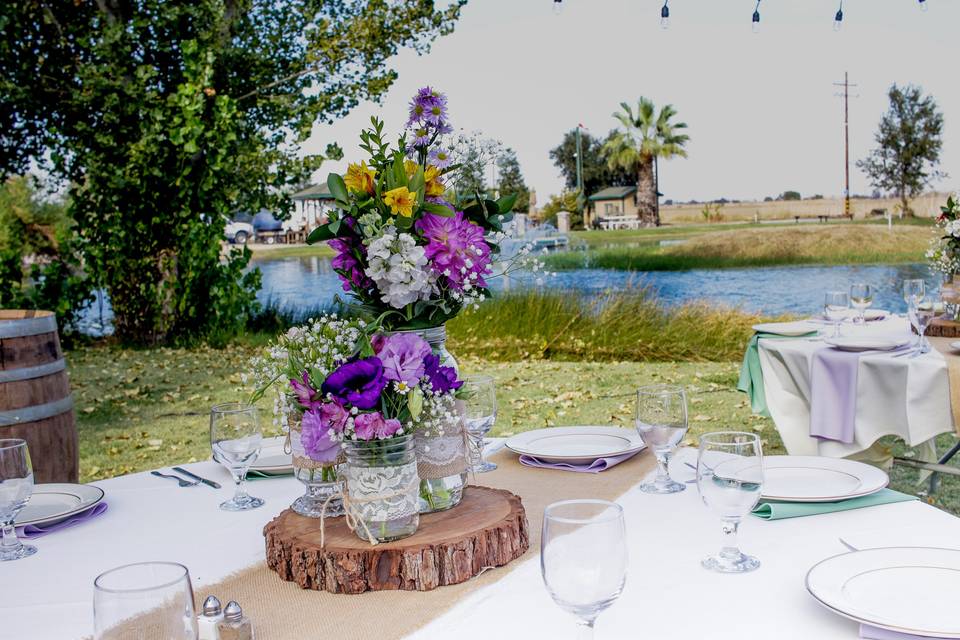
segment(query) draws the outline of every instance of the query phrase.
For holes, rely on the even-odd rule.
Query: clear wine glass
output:
[[[702,500],[722,521],[723,541],[720,553],[702,560],[703,567],[714,571],[726,573],[738,573],[752,571],[760,566],[759,559],[741,553],[737,543],[738,528],[742,518],[748,514],[759,501],[763,480],[763,461],[760,438],[755,434],[740,432],[717,432],[705,434],[701,437],[697,466],[697,485]]]
[[[16,516],[29,501],[33,491],[34,479],[27,442],[22,439],[0,439],[0,525],[2,525],[2,540],[0,540],[0,561],[9,561],[21,559],[35,554],[38,550],[35,546],[23,544],[17,537],[15,523]]]
[[[188,570],[183,565],[167,562],[147,562],[121,566],[101,574],[94,580],[94,640],[142,640],[147,637],[168,640],[197,640],[198,630],[194,608],[193,593]]]
[[[911,323],[916,327],[918,334],[918,339],[915,348],[915,356],[929,352],[931,347],[924,333],[932,320],[943,315],[945,310],[943,303],[938,300],[932,300],[928,298],[920,298],[909,312]]]
[[[925,296],[925,282],[921,279],[904,279],[902,286],[903,297],[907,307],[907,316],[910,323],[917,333],[917,337],[914,343],[914,349],[922,347],[922,341],[919,328],[916,323],[916,316],[913,311],[917,305]]]
[[[875,290],[873,286],[865,283],[856,283],[850,286],[850,299],[853,306],[857,309],[858,313],[855,322],[861,324],[865,322],[865,312],[867,308],[871,306],[874,298]]]
[[[824,317],[833,327],[832,337],[839,337],[840,333],[840,326],[849,308],[850,301],[848,292],[843,291],[827,291],[825,294],[824,307]]]
[[[545,586],[556,604],[576,617],[579,627],[578,640],[591,640],[596,618],[619,597],[625,584],[628,555],[624,520],[622,507],[612,502],[586,499],[556,502],[547,506],[544,512],[541,545],[541,570]]]
[[[245,491],[243,486],[248,469],[258,456],[261,448],[262,436],[256,407],[242,403],[226,403],[214,406],[211,410],[210,429],[211,442],[215,458],[230,471],[236,486],[235,494],[231,499],[220,504],[221,509],[229,511],[242,511],[256,508],[265,504],[262,499],[249,496]]]
[[[471,375],[463,377],[464,387],[465,421],[467,432],[473,447],[473,470],[476,474],[496,470],[497,465],[483,459],[483,455],[485,435],[494,427],[497,411],[497,404],[495,384],[494,379],[487,375]]]
[[[638,488],[645,493],[666,494],[679,492],[685,490],[686,485],[675,481],[670,478],[668,467],[670,457],[687,432],[688,426],[687,407],[684,389],[680,386],[666,385],[651,385],[638,388],[635,416],[635,426],[643,442],[655,455],[657,462],[657,474],[653,481],[641,484]]]

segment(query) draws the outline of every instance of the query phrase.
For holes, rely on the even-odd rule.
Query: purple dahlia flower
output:
[[[483,230],[477,225],[466,219],[461,212],[456,212],[454,216],[446,217],[428,213],[416,222],[416,228],[429,241],[424,251],[435,273],[446,277],[452,288],[461,290],[468,281],[472,286],[487,287],[484,277],[489,270],[490,261],[490,249],[485,240]]]
[[[363,359],[348,361],[341,365],[328,376],[321,387],[321,391],[325,394],[329,393],[340,405],[348,404],[361,409],[369,409],[377,406],[380,400],[380,395],[387,383],[384,377],[384,371],[382,363],[376,356]]]

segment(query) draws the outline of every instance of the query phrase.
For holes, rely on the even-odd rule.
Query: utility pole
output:
[[[581,220],[583,220],[583,208],[586,196],[583,192],[584,187],[583,182],[582,155],[582,145],[581,130],[584,126],[578,123],[576,130],[576,160],[577,182],[578,193],[577,200]]]
[[[845,187],[844,194],[845,198],[844,209],[844,215],[849,218],[852,218],[850,198],[850,174],[849,151],[849,88],[857,86],[856,84],[850,84],[847,71],[845,74],[843,83],[833,83],[834,86],[843,87],[843,93],[834,95],[844,97],[844,145],[845,167]]]

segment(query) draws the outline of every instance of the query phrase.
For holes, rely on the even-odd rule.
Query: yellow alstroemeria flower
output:
[[[445,186],[440,177],[440,170],[435,166],[429,164],[424,174],[425,184],[425,195],[430,196],[441,196],[445,191]]]
[[[392,213],[407,217],[413,216],[413,208],[416,202],[416,196],[408,190],[406,186],[402,186],[388,191],[383,194],[384,203],[389,207]]]
[[[419,164],[415,161],[408,159],[404,160],[404,167],[407,178],[412,178],[419,168]]]
[[[354,191],[370,194],[372,195],[375,191],[375,181],[376,173],[372,168],[368,168],[364,160],[359,165],[352,163],[348,165],[348,169],[344,178],[344,182],[348,188]]]

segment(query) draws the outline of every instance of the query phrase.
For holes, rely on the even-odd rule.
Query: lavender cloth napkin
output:
[[[860,638],[871,640],[933,640],[928,636],[921,636],[882,629],[861,623],[860,628]]]
[[[47,525],[28,525],[17,527],[16,531],[18,538],[29,539],[38,538],[57,531],[71,527],[96,517],[102,514],[107,510],[108,506],[106,502],[101,501],[95,505],[62,521]]]
[[[546,462],[532,456],[526,455],[520,455],[519,461],[523,466],[570,471],[585,473],[598,473],[609,469],[639,453],[639,451],[634,451],[616,456],[598,458],[588,464],[584,463],[579,464],[559,462]]]
[[[853,442],[856,407],[857,371],[861,352],[844,351],[827,347],[817,351],[813,356],[810,373],[811,383],[810,436],[818,438],[837,441],[848,444]]]

